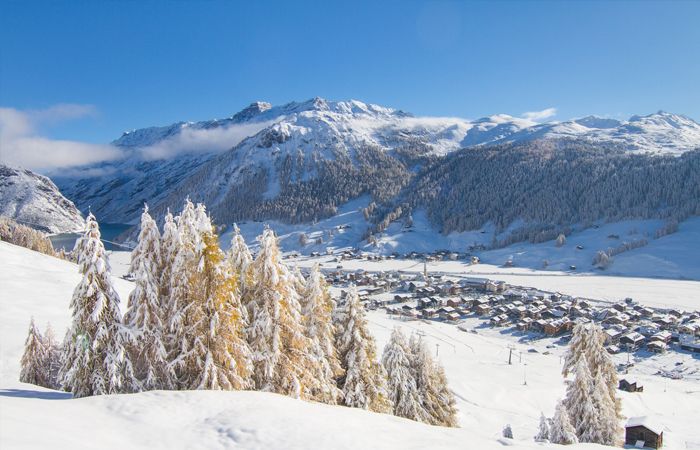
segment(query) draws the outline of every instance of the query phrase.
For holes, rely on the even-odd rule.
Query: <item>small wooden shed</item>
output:
[[[663,443],[663,427],[644,415],[643,417],[633,417],[628,420],[625,429],[625,444],[641,448],[652,448],[657,449],[662,447]]]

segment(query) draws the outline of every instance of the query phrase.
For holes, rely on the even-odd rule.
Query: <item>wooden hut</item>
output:
[[[662,447],[663,443],[663,429],[660,425],[655,423],[647,417],[631,417],[628,421],[625,427],[625,444],[641,448],[642,447],[653,448],[657,449]]]

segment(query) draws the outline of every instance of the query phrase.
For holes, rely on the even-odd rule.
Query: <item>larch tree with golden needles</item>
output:
[[[196,306],[200,318],[199,332],[190,356],[194,361],[188,364],[198,366],[197,362],[201,362],[200,370],[194,379],[192,388],[203,389],[238,390],[251,387],[252,364],[250,350],[243,334],[244,323],[242,319],[240,299],[237,293],[237,277],[232,276],[223,253],[219,247],[217,235],[211,230],[202,235],[202,255],[192,287],[199,297]]]

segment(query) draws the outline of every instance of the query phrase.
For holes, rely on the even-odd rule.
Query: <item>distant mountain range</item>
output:
[[[661,112],[644,116],[634,116],[626,121],[591,116],[568,121],[539,123],[506,115],[497,115],[471,121],[457,118],[417,117],[402,111],[352,100],[335,102],[316,98],[303,102],[276,106],[257,101],[230,118],[200,122],[181,122],[163,127],[144,128],[125,133],[111,144],[123,150],[123,159],[80,168],[73,177],[54,177],[60,189],[84,211],[89,207],[103,222],[135,222],[145,201],[158,213],[168,208],[179,208],[185,196],[207,203],[216,221],[222,223],[252,219],[303,223],[334,215],[339,205],[368,193],[378,204],[373,216],[375,222],[383,220],[393,211],[390,221],[406,215],[408,210],[419,207],[436,208],[420,200],[441,201],[439,193],[451,190],[435,177],[435,170],[450,171],[450,160],[464,163],[463,152],[485,155],[484,149],[508,149],[541,147],[544,154],[550,154],[553,144],[557,148],[578,148],[575,152],[554,151],[570,158],[596,153],[598,163],[610,157],[649,160],[681,155],[700,147],[700,124],[684,116]],[[443,214],[432,214],[441,230],[447,232],[473,226],[476,220],[455,220]],[[417,191],[419,182],[437,192]],[[510,212],[503,211],[502,222],[513,217]],[[500,168],[498,172],[501,179],[511,176]],[[636,213],[632,204],[628,215],[649,215]],[[487,176],[490,169],[487,163],[481,175]],[[476,221],[495,218],[477,215]],[[433,171],[427,183],[427,171]]]
[[[80,212],[71,201],[67,200],[49,178],[24,169],[17,169],[0,164],[0,216],[8,217],[20,223],[42,231],[52,233],[71,232],[83,230],[84,221]]]

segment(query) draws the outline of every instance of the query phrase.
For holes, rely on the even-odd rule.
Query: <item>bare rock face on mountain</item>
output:
[[[45,232],[55,233],[79,231],[83,229],[84,221],[80,212],[73,203],[64,197],[53,182],[48,178],[28,170],[13,168],[0,164],[0,216],[9,217],[20,223]]]

